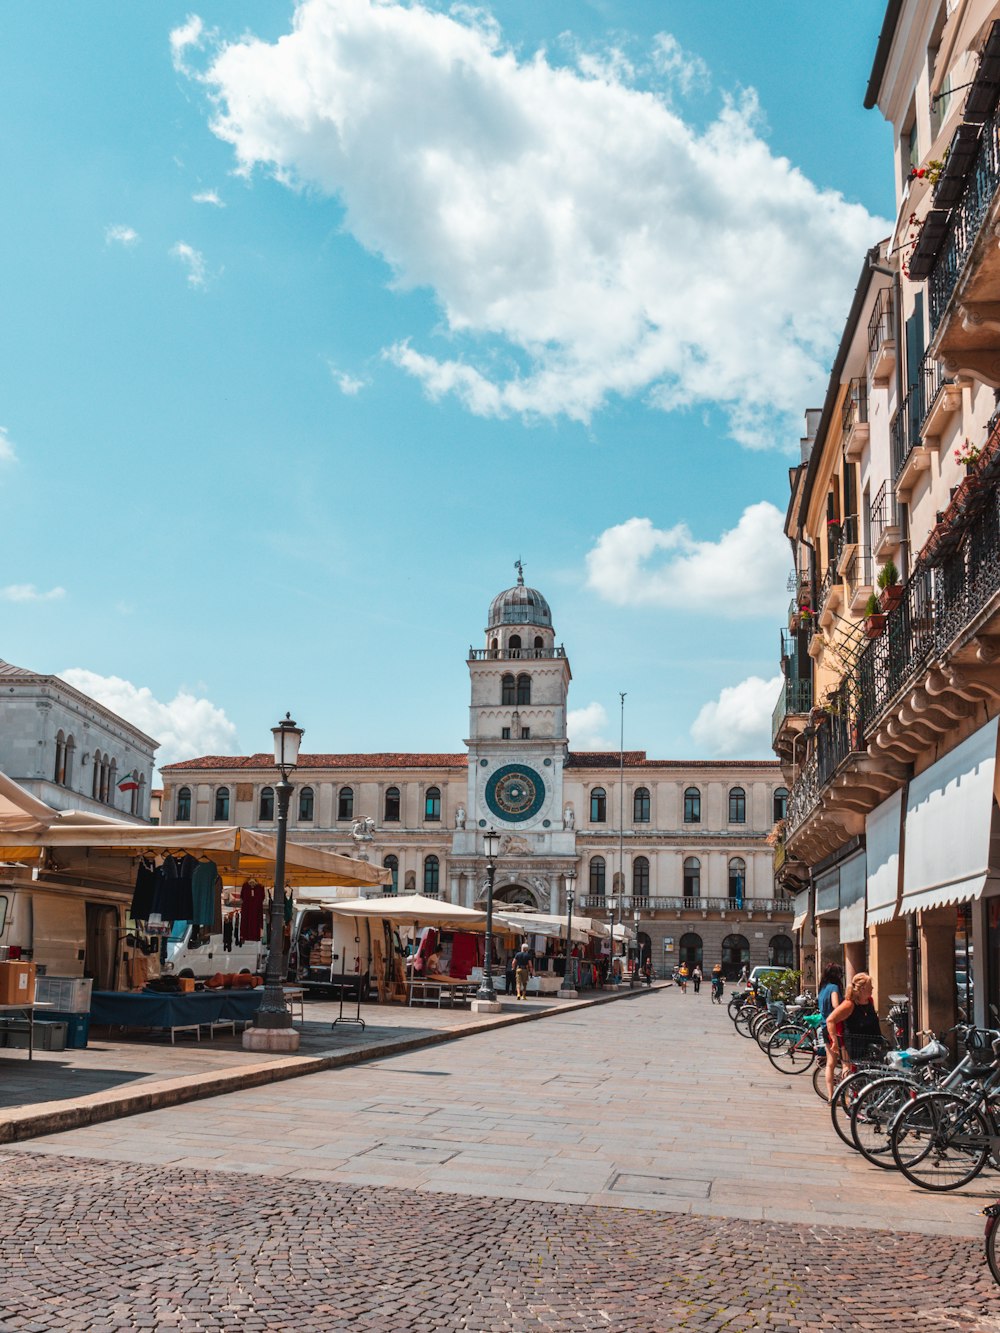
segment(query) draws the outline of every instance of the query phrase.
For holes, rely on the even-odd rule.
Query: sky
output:
[[[287,710],[305,729],[305,752],[460,751],[468,728],[467,648],[482,646],[487,608],[523,559],[526,581],[546,595],[572,667],[570,742],[578,748],[618,748],[621,692],[625,691],[625,745],[656,758],[767,758],[790,552],[780,529],[806,407],[819,406],[866,248],[888,232],[892,206],[891,131],[862,102],[884,7],[850,0],[832,6],[624,0],[496,0],[489,5],[350,0],[136,5],[133,0],[39,1],[3,10],[0,250],[0,659],[65,677],[160,740],[159,761],[269,749],[270,729]]]

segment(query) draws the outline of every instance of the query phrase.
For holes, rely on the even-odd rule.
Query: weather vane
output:
[[[517,581],[519,586],[524,586],[523,568],[523,564],[520,557],[514,562],[518,575],[518,579]]]

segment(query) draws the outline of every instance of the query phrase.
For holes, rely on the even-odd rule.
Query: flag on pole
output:
[[[135,774],[129,773],[120,778],[117,784],[118,790],[122,792],[132,791],[138,789],[139,784]]]

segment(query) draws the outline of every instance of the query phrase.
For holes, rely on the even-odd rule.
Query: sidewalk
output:
[[[332,1025],[340,1011],[339,1003],[307,1001],[299,1051],[294,1057],[243,1051],[240,1035],[218,1034],[213,1040],[182,1037],[173,1045],[168,1037],[147,1033],[110,1037],[106,1028],[93,1029],[87,1050],[36,1051],[30,1063],[26,1052],[0,1048],[0,1143],[10,1143],[312,1073],[357,1064],[375,1057],[402,1052],[650,993],[643,987],[598,993],[576,1001],[561,1001],[551,997],[532,998],[522,1003],[507,1000],[500,1015],[478,1015],[466,1010],[363,1004],[360,1011],[366,1026]],[[344,1005],[345,1017],[357,1013],[354,1005]]]

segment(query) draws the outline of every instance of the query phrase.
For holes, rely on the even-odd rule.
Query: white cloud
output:
[[[606,738],[603,733],[608,724],[608,716],[604,706],[597,702],[592,702],[582,708],[568,710],[567,715],[567,728],[569,743],[575,750],[596,750],[600,751],[616,749],[618,744]]]
[[[223,710],[204,698],[181,688],[168,704],[158,700],[147,687],[137,687],[129,681],[115,676],[104,676],[84,668],[69,668],[58,673],[65,682],[109,708],[158,741],[157,762],[159,766],[208,754],[232,754],[237,752],[236,729]]]
[[[0,464],[5,463],[11,463],[16,461],[16,452],[13,444],[9,437],[9,434],[6,427],[0,427]]]
[[[138,234],[132,227],[120,224],[106,226],[105,233],[105,241],[106,245],[117,244],[130,248],[136,245],[140,239]]]
[[[65,589],[60,586],[54,587],[47,591],[41,591],[33,584],[13,584],[0,588],[0,598],[9,602],[24,603],[59,600],[65,596]]]
[[[197,192],[192,195],[192,200],[197,203],[208,204],[223,209],[226,205],[215,190],[210,189]]]
[[[699,57],[685,51],[675,37],[667,33],[658,33],[653,40],[653,62],[656,69],[674,82],[682,93],[687,94],[694,90],[706,90],[710,85],[710,71],[705,62]]]
[[[635,517],[604,531],[586,558],[588,586],[606,601],[625,606],[651,606],[682,609],[730,619],[778,614],[788,598],[785,589],[789,552],[780,511],[769,502],[760,502],[745,509],[734,529],[724,532],[717,541],[696,541],[684,522],[668,529],[656,529],[648,518]]]
[[[179,72],[188,73],[187,56],[189,48],[197,49],[203,46],[205,35],[204,25],[200,17],[191,14],[183,25],[171,31],[169,40],[174,68]]]
[[[203,254],[185,242],[176,242],[169,252],[171,256],[180,260],[187,270],[187,280],[190,285],[198,287],[204,286],[206,278],[206,266]]]
[[[718,698],[705,704],[692,725],[691,734],[697,744],[716,756],[723,757],[733,755],[770,757],[771,717],[783,680],[781,673],[769,680],[752,675],[737,685],[723,688]]]
[[[635,86],[631,62],[614,49],[570,68],[553,65],[543,52],[521,58],[507,46],[491,16],[465,6],[448,14],[396,0],[300,0],[289,32],[273,43],[249,36],[213,46],[201,79],[212,97],[214,133],[233,145],[240,172],[262,166],[291,188],[318,189],[342,202],[346,226],[363,246],[386,259],[398,289],[428,288],[443,310],[449,351],[411,347],[402,332],[388,354],[434,396],[453,394],[482,416],[566,414],[585,421],[613,395],[642,396],[664,411],[722,403],[735,436],[753,448],[797,441],[802,405],[821,393],[863,254],[889,226],[832,191],[820,189],[765,143],[754,94],[724,99],[715,119],[701,130],[685,122],[666,93]],[[701,65],[663,33],[649,55],[674,84],[693,86],[703,75]],[[194,19],[172,35],[175,52],[203,41]]]
[[[333,379],[341,391],[346,396],[355,396],[368,385],[369,381],[365,379],[356,377],[338,369],[334,364],[328,362],[328,368]]]

